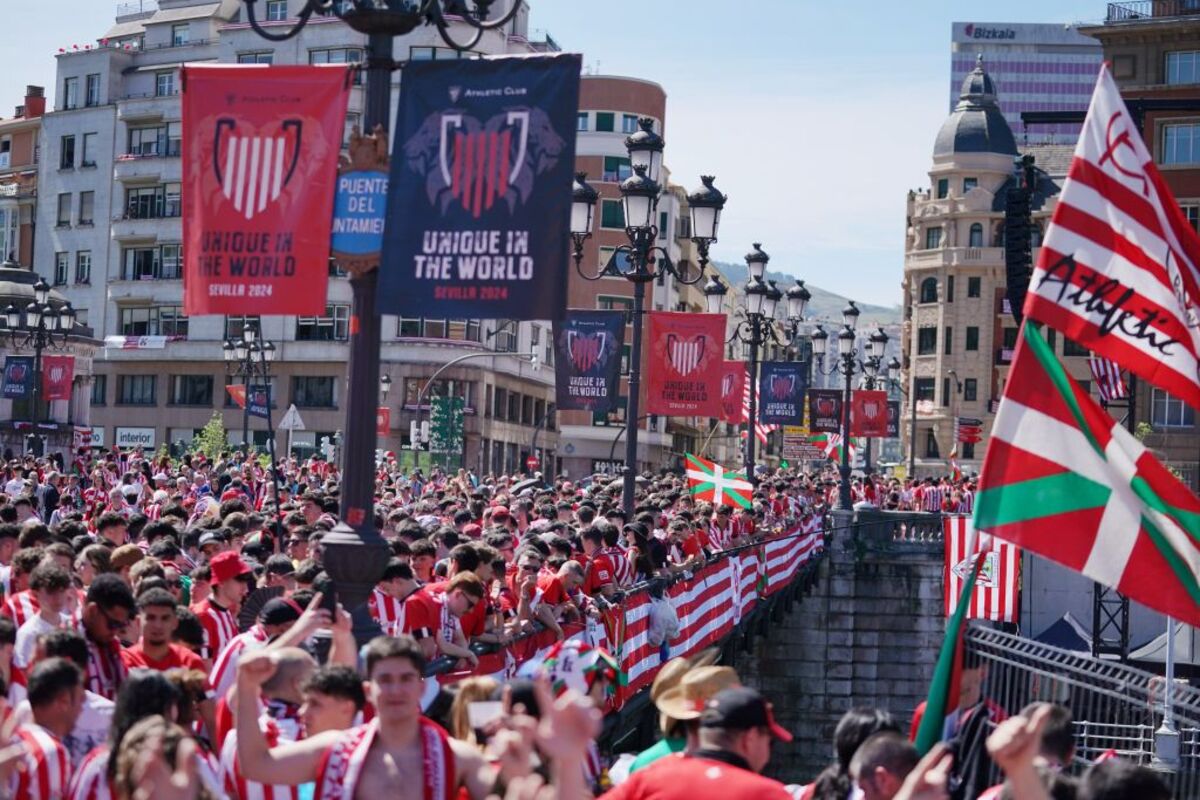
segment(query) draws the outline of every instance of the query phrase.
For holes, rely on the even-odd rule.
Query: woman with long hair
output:
[[[854,783],[849,771],[849,765],[855,753],[865,740],[874,734],[883,731],[900,732],[899,727],[887,711],[869,707],[856,707],[846,712],[839,721],[834,734],[834,746],[836,761],[825,768],[811,785],[807,787],[801,795],[801,800],[848,800],[854,790]]]

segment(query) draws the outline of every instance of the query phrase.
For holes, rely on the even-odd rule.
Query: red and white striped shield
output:
[[[980,534],[973,550],[974,558],[967,552],[975,535],[971,516],[956,516],[944,518],[945,561],[944,570],[945,607],[947,617],[954,613],[964,585],[976,558],[983,558],[967,617],[1004,622],[1016,622],[1019,609],[1020,547],[986,534]]]
[[[567,347],[573,364],[579,372],[584,373],[588,372],[601,362],[604,353],[607,336],[606,332],[600,331],[585,333],[570,329],[567,333]]]
[[[451,194],[473,218],[479,218],[483,212],[492,208],[496,201],[504,197],[512,183],[516,181],[525,165],[529,138],[530,116],[529,111],[509,111],[502,118],[490,120],[483,126],[459,113],[444,114],[441,118],[441,134],[439,148],[439,162],[443,179],[451,189]]]
[[[303,127],[302,120],[292,119],[283,121],[277,131],[264,134],[238,129],[238,122],[230,117],[217,120],[215,131],[213,168],[225,198],[248,220],[263,212],[278,199],[295,172],[299,157]]]
[[[667,334],[667,349],[668,357],[672,367],[680,376],[685,377],[696,371],[700,366],[704,355],[707,338],[702,335],[697,335],[683,339],[674,334]]]
[[[797,376],[793,373],[783,375],[773,375],[772,378],[771,390],[773,399],[780,400],[785,400],[793,394]]]

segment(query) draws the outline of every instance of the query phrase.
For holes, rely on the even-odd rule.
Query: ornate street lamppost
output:
[[[255,324],[247,323],[243,328],[241,337],[226,340],[222,347],[227,375],[241,379],[246,393],[243,415],[242,444],[245,457],[249,459],[250,447],[249,423],[252,388],[259,381],[269,395],[270,370],[276,354],[276,346],[273,342],[262,340]],[[268,397],[268,405],[272,398]]]
[[[45,455],[44,439],[36,432],[42,420],[40,404],[42,388],[42,357],[45,350],[60,350],[64,348],[74,327],[76,315],[69,303],[65,304],[57,311],[49,304],[50,288],[41,277],[33,286],[34,300],[22,310],[11,304],[3,310],[10,346],[14,349],[34,349],[33,376],[31,394],[32,421],[35,433],[26,440],[30,454],[40,457]],[[5,262],[3,267],[15,269],[20,268],[12,262]]]
[[[349,277],[352,293],[349,371],[350,380],[347,401],[340,507],[342,520],[323,540],[325,569],[335,582],[339,602],[355,616],[355,636],[361,644],[380,631],[369,615],[365,603],[387,563],[389,548],[374,524],[374,460],[380,355],[380,317],[376,311],[377,270],[372,269]],[[461,52],[475,48],[485,32],[504,29],[524,5],[515,1],[503,15],[489,19],[494,0],[307,0],[291,27],[262,26],[255,6],[264,0],[245,0],[247,21],[259,36],[271,41],[284,41],[297,35],[314,15],[338,17],[356,31],[367,34],[364,130],[387,139],[390,124],[391,72],[400,65],[394,60],[394,37],[403,36],[424,25],[433,25],[447,46]],[[451,27],[458,22],[473,30],[468,41],[458,42],[451,34]]]
[[[626,451],[623,478],[622,505],[627,515],[632,519],[636,483],[643,319],[646,285],[669,274],[681,283],[692,285],[702,279],[708,260],[709,247],[716,241],[720,215],[727,198],[713,186],[713,176],[702,176],[702,188],[688,195],[692,240],[697,245],[699,264],[693,265],[685,261],[673,263],[664,248],[658,246],[657,207],[662,188],[659,181],[665,142],[653,129],[653,119],[640,118],[638,131],[628,137],[625,142],[633,172],[620,186],[628,244],[619,245],[608,262],[591,271],[582,267],[584,243],[591,235],[598,194],[586,181],[586,173],[577,173],[573,191],[571,226],[575,266],[581,277],[593,281],[606,277],[621,277],[633,283],[633,332],[626,417]]]

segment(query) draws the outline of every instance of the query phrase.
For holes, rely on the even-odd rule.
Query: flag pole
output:
[[[1154,757],[1157,762],[1173,768],[1179,764],[1179,733],[1174,720],[1172,692],[1173,692],[1175,665],[1175,620],[1167,616],[1167,644],[1165,678],[1163,690],[1163,723],[1154,733],[1155,749]]]

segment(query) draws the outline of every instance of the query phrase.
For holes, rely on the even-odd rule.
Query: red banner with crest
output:
[[[74,374],[74,356],[68,355],[42,355],[42,387],[43,397],[45,401],[70,400]]]
[[[695,416],[717,418],[723,415],[721,395],[724,355],[725,315],[675,312],[650,312],[648,326],[649,358],[647,372],[647,413],[675,416]]]
[[[721,382],[721,398],[722,410],[721,421],[732,424],[739,424],[745,421],[745,397],[747,374],[745,362],[737,361],[724,361]]]
[[[183,67],[183,155],[184,312],[189,315],[222,314],[274,314],[321,315],[325,309],[336,170],[343,135],[350,84],[346,68],[309,66],[225,66],[191,65]]]
[[[872,437],[885,438],[888,434],[888,399],[885,391],[855,390],[852,395],[851,410],[851,436]]]

